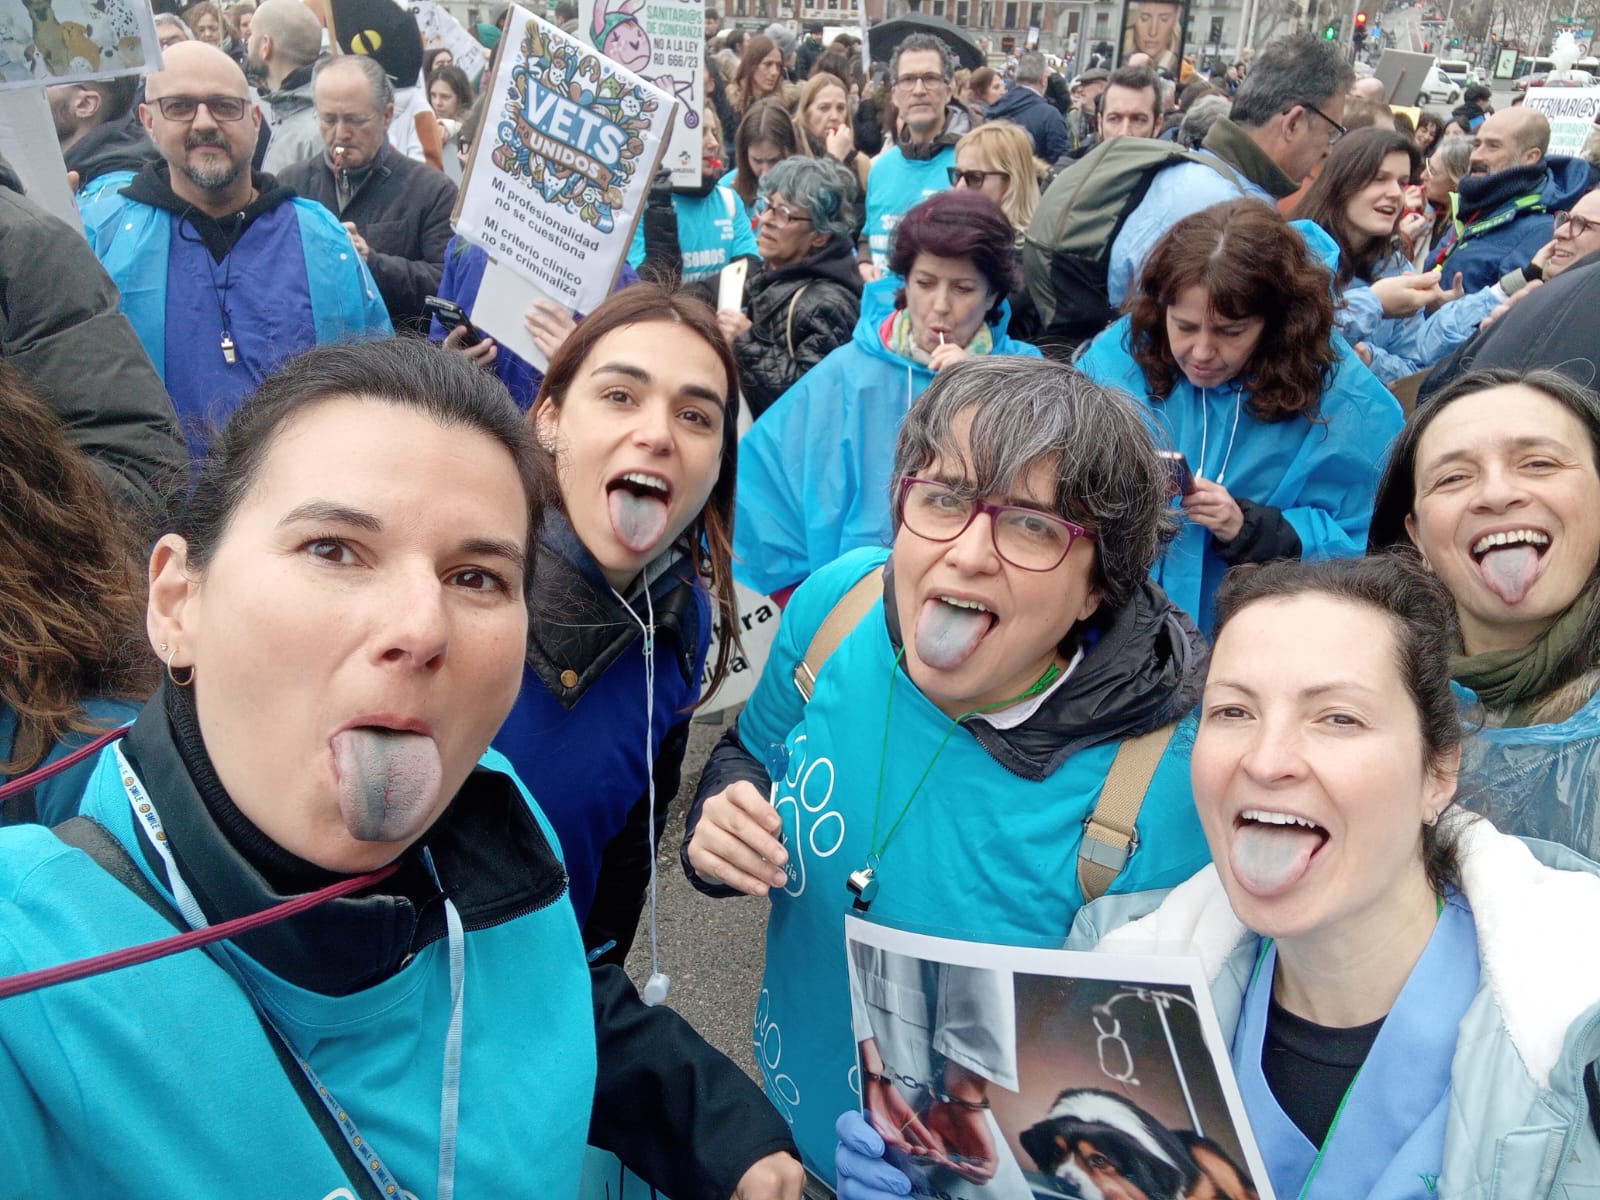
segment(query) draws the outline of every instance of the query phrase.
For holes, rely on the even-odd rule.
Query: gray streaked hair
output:
[[[856,178],[848,169],[832,159],[796,155],[783,160],[771,168],[760,184],[760,196],[779,193],[810,214],[812,231],[830,236],[852,236],[860,217],[856,196],[858,185]]]
[[[948,45],[940,38],[931,34],[917,33],[908,36],[902,40],[896,48],[891,61],[890,70],[891,83],[898,79],[900,62],[903,55],[908,52],[936,52],[941,58],[941,71],[945,82],[950,83],[954,76],[955,62],[953,54]]]
[[[196,40],[195,36],[187,24],[177,14],[167,13],[157,13],[153,19],[155,28],[159,30],[165,28],[181,33],[184,40]]]
[[[1086,527],[1096,538],[1096,581],[1110,611],[1126,604],[1149,573],[1163,546],[1173,537],[1179,525],[1169,502],[1169,475],[1150,430],[1133,400],[1099,385],[1075,368],[1055,361],[1012,356],[972,357],[940,372],[906,415],[897,441],[891,487],[897,488],[900,477],[925,471],[937,458],[972,481],[975,496],[1011,493],[1037,464],[1050,463],[1055,476],[1055,512]],[[964,453],[953,430],[963,414],[971,414]]]
[[[1435,152],[1442,155],[1443,163],[1450,174],[1452,181],[1452,189],[1469,171],[1471,154],[1475,146],[1475,138],[1470,135],[1451,135],[1440,142]]]
[[[1296,105],[1313,105],[1324,109],[1336,94],[1348,91],[1354,82],[1354,70],[1344,56],[1343,43],[1328,41],[1309,33],[1274,39],[1253,59],[1249,73],[1234,96],[1230,119],[1241,126],[1259,128]]]
[[[1192,103],[1182,118],[1176,140],[1188,149],[1197,150],[1217,119],[1228,115],[1231,103],[1226,96],[1215,94],[1204,96]]]
[[[381,116],[395,103],[395,87],[381,64],[374,58],[360,54],[341,54],[318,60],[313,70],[312,79],[313,95],[318,81],[328,70],[350,68],[357,70],[365,76],[370,87],[376,112]]]
[[[1048,68],[1043,54],[1035,52],[1023,54],[1018,60],[1014,76],[1015,83],[1029,85],[1043,85],[1048,75]]]

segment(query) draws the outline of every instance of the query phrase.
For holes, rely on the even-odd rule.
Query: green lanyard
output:
[[[881,843],[878,838],[889,737],[897,676],[905,654],[903,646],[896,654],[891,670],[875,801],[873,826],[865,865],[847,876],[847,887],[854,897],[852,907],[858,911],[866,912],[877,895],[879,884],[877,873],[881,860],[957,727],[964,721],[974,716],[1008,707],[1039,695],[1050,687],[1062,674],[1060,666],[1052,661],[1038,680],[1021,694],[973,709],[954,718]]]

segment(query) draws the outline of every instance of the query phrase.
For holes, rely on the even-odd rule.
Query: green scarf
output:
[[[917,345],[908,311],[902,309],[895,313],[884,336],[885,345],[892,353],[925,366],[929,363],[930,356]],[[987,323],[981,324],[977,332],[964,348],[973,355],[988,355],[993,347],[993,335]]]
[[[1475,692],[1486,707],[1493,710],[1512,709],[1511,723],[1516,723],[1517,708],[1531,705],[1565,681],[1554,678],[1555,668],[1567,660],[1583,631],[1600,585],[1591,584],[1556,620],[1542,635],[1524,647],[1478,654],[1452,656],[1450,668],[1452,677]]]

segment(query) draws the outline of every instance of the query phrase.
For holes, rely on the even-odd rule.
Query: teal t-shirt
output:
[[[923,200],[949,187],[948,169],[956,164],[956,153],[953,145],[944,148],[928,160],[909,160],[897,145],[877,160],[869,175],[866,197],[867,220],[866,227],[873,262],[881,266],[886,262],[894,229],[905,214]]]
[[[674,194],[673,205],[677,216],[683,282],[693,282],[715,276],[730,262],[741,257],[758,257],[759,253],[748,211],[742,200],[731,188],[720,183],[703,197]],[[636,269],[645,261],[644,223],[642,219],[636,227],[627,262]]]

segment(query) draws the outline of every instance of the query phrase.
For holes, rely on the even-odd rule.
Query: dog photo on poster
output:
[[[1154,69],[1176,75],[1179,70],[1189,17],[1189,4],[1165,0],[1126,0],[1123,11],[1123,22],[1119,45],[1118,66],[1130,65],[1130,58],[1137,54],[1145,55]]]
[[[887,928],[853,916],[845,920],[862,1110],[889,1145],[889,1158],[912,1179],[912,1194],[954,1200],[1195,1200],[1272,1200],[1269,1181],[1246,1121],[1227,1051],[1197,960],[1012,948],[947,940]]]

